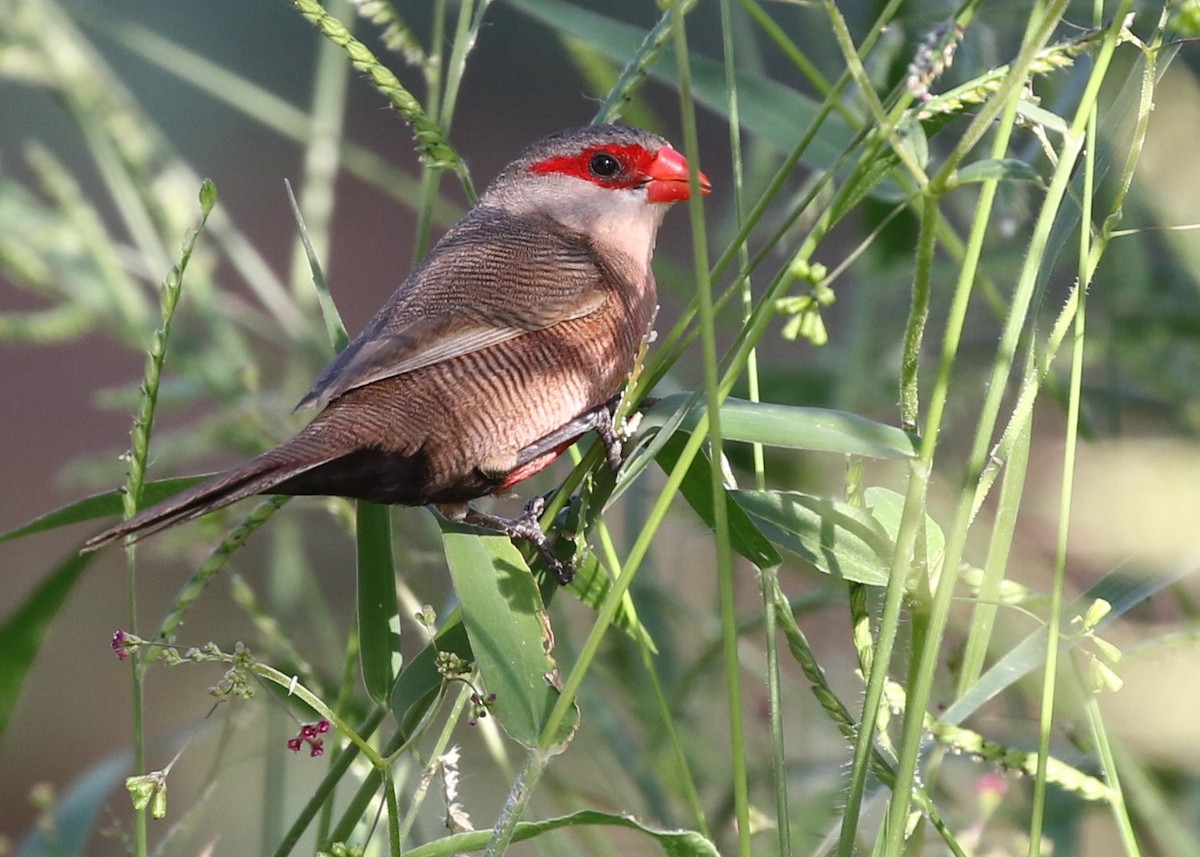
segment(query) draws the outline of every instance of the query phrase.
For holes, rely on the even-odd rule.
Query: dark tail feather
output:
[[[277,448],[241,466],[233,468],[144,510],[127,520],[88,540],[83,547],[84,552],[93,551],[126,536],[136,535],[139,539],[176,525],[190,521],[255,494],[266,493],[288,479],[322,464],[325,459],[299,460],[282,455],[283,448]]]

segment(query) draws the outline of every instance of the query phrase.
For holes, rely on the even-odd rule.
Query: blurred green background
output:
[[[1089,352],[1069,570],[1076,591],[1116,567],[1162,576],[1200,563],[1200,349],[1200,240],[1194,232],[1159,232],[1162,226],[1200,223],[1200,89],[1186,48],[1163,79],[1125,224],[1142,231],[1115,242],[1089,304]],[[95,2],[61,6],[180,156],[220,188],[220,204],[285,283],[292,260],[295,225],[282,184],[302,174],[304,147],[144,57],[165,39],[305,110],[310,98],[320,36],[284,2]],[[118,485],[130,419],[128,390],[142,375],[140,354],[96,329],[43,346],[0,338],[0,470],[0,533],[85,494]],[[128,671],[113,658],[107,642],[127,612],[123,559],[115,550],[98,558],[55,621],[0,746],[0,832],[16,844],[40,815],[30,792],[41,782],[64,792],[74,778],[129,745]],[[831,343],[821,348],[769,336],[764,351],[764,399],[840,407],[895,424],[900,339],[912,273],[913,222],[900,216],[836,285],[838,301],[824,312]],[[590,121],[602,97],[554,30],[501,1],[493,4],[467,69],[451,136],[480,187],[526,143],[553,130]],[[1112,728],[1150,769],[1176,779],[1187,826],[1196,829],[1200,691],[1194,609],[1200,590],[1192,576],[1113,627],[1110,637],[1131,654],[1120,670],[1126,687],[1102,701]],[[367,182],[342,174],[324,271],[350,331],[356,332],[411,265],[415,214]],[[0,23],[0,182],[38,187],[25,153],[34,141],[54,153],[106,217],[117,218],[89,150],[63,104],[22,73],[20,42],[10,24]],[[353,603],[352,541],[332,529],[310,558],[311,576],[290,581],[267,573],[274,561],[264,537],[239,557],[238,569],[276,605],[275,618],[307,622],[312,599],[328,607],[329,624],[291,633],[335,671]],[[301,801],[320,772],[300,758],[273,772],[261,747],[285,734],[288,725],[236,712],[225,714],[246,759],[209,800],[208,817],[227,819],[216,854],[261,853],[256,805],[265,782],[282,782]],[[1045,588],[1052,565],[1062,432],[1064,363],[1039,406],[1027,496],[1009,576],[1033,588]],[[696,638],[672,638],[683,649],[710,641],[713,615],[710,535],[685,513],[656,542],[654,564],[663,616],[696,623]],[[210,705],[199,669],[156,670],[151,676],[148,731],[152,758],[165,760]],[[943,447],[951,462],[965,450],[999,324],[983,305],[972,310]],[[418,168],[408,128],[363,81],[350,81],[344,136],[415,178]],[[0,545],[0,615],[6,614],[91,531],[79,528]],[[238,436],[236,412],[219,432],[206,421],[217,404],[173,406],[169,399],[158,415],[168,463],[181,461],[189,430],[211,429],[231,443],[190,469],[240,460],[263,425]],[[796,758],[797,795],[836,793],[846,742],[826,723],[807,733],[800,717],[789,746]],[[287,341],[265,342],[245,385],[273,403],[279,431],[310,375]],[[145,550],[138,597],[145,616],[158,617],[204,546],[166,538]],[[732,232],[728,130],[721,116],[700,112],[702,166],[713,181],[710,240],[718,253]],[[687,218],[681,210],[667,220],[656,257],[664,306],[658,327],[668,328],[689,296]],[[833,682],[849,701],[861,698],[843,610],[818,612],[806,627]],[[412,534],[411,587],[439,607],[449,598],[430,519],[422,511],[401,511],[396,528]],[[1029,198],[1006,186],[989,275],[1007,290],[1029,232]],[[993,4],[963,49],[969,60],[996,63],[1008,58],[1024,4]],[[249,622],[219,585],[188,618],[187,641],[245,639]],[[777,453],[771,458],[773,482],[818,493],[840,491],[841,462]],[[908,5],[892,35],[892,67],[872,70],[894,78],[929,24],[950,15],[952,4],[933,1]],[[799,42],[812,27],[811,58],[835,77],[841,59],[814,9],[779,3],[771,12]],[[677,94],[651,82],[631,111],[674,140],[679,136]],[[879,220],[869,202],[822,247],[819,260],[833,268]],[[704,2],[688,19],[694,50],[719,56],[717,8]],[[464,786],[480,823],[489,823],[506,782],[478,775]],[[645,29],[659,13],[652,3],[595,0],[584,5]],[[0,265],[0,313],[43,309],[48,301],[6,281]],[[1075,854],[1116,854],[1098,812],[1073,844]],[[930,510],[947,518],[961,474],[951,465],[934,480]],[[948,262],[936,281],[930,339],[939,340],[954,272]],[[778,154],[747,128],[751,191]],[[172,780],[181,806],[190,804],[207,781],[199,761]],[[804,89],[782,58],[764,48],[759,72]],[[587,610],[564,599],[555,604],[555,622],[586,630]],[[1047,319],[1057,312],[1071,277],[1056,273],[1041,308]],[[700,384],[699,363],[677,365],[664,392]],[[1066,71],[1046,84],[1046,101],[1067,97],[1080,78]],[[829,585],[812,571],[791,569],[788,591]],[[254,298],[226,263],[215,278],[249,304]],[[861,27],[879,3],[843,3],[850,24]],[[694,740],[724,743],[720,718],[702,722]],[[293,531],[317,519],[292,510],[273,523]],[[1017,705],[989,716],[1029,726],[1031,713]],[[791,691],[795,705],[815,709],[797,671]],[[466,204],[453,178],[442,178],[448,208]],[[566,757],[559,776],[585,776],[584,759]],[[418,33],[429,27],[423,7],[403,10]],[[895,484],[901,471],[873,465],[872,480]],[[419,76],[392,59],[400,79],[419,93]],[[738,594],[752,604],[757,590],[747,573]],[[621,731],[593,707],[597,731]],[[94,854],[121,853],[119,842],[96,842]],[[180,326],[187,337],[188,290],[185,284]],[[966,789],[981,768],[956,771]],[[728,339],[737,319],[727,313],[721,335]],[[635,530],[638,506],[623,511]],[[108,802],[126,812],[119,789]],[[177,204],[193,206],[195,187]],[[562,464],[539,487],[567,472]],[[1033,629],[1017,621],[1012,635]]]

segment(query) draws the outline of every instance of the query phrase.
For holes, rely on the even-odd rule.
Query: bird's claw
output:
[[[597,410],[593,423],[593,427],[604,449],[607,461],[614,474],[618,472],[623,462],[623,443],[625,439],[624,432],[615,428],[614,419],[615,401]]]
[[[544,564],[559,584],[565,586],[571,582],[576,571],[571,561],[562,561],[554,552],[549,538],[540,525],[540,518],[545,509],[546,501],[545,497],[539,495],[529,501],[520,515],[514,518],[507,519],[470,509],[465,520],[469,523],[499,532],[511,539],[523,539],[533,544]]]

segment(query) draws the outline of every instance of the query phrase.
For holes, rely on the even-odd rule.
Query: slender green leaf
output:
[[[1067,621],[1076,616],[1084,616],[1098,598],[1107,601],[1112,608],[1091,630],[1098,633],[1135,607],[1145,603],[1157,593],[1200,571],[1200,562],[1192,558],[1167,573],[1152,575],[1121,567],[1111,571],[1063,609],[1062,615]],[[1047,637],[1046,627],[1041,627],[1031,633],[1002,657],[972,686],[939,716],[938,720],[951,725],[960,724],[983,705],[1026,675],[1044,665]],[[1086,642],[1089,638],[1082,635],[1067,635],[1062,642],[1062,652]]]
[[[46,630],[94,554],[71,556],[35,588],[26,600],[0,626],[0,738],[4,733],[7,723],[16,705],[26,676],[36,657]]]
[[[1043,184],[1041,176],[1032,166],[1021,160],[1002,158],[1004,159],[983,159],[972,163],[959,170],[955,177],[955,184],[975,183],[993,180],[1000,181],[1017,181]]]
[[[313,282],[324,321],[327,335],[336,352],[340,352],[349,344],[350,340],[342,318],[329,290],[321,265],[311,241],[307,227],[290,183],[285,180],[285,185],[302,244],[309,264]]]
[[[583,810],[567,815],[535,822],[519,822],[515,828],[511,842],[523,841],[553,830],[578,826],[595,825],[633,829],[654,838],[668,857],[719,857],[719,853],[713,843],[698,832],[682,830],[667,830],[646,825],[631,816],[592,810]],[[432,857],[480,850],[488,844],[492,830],[479,830],[445,837],[405,852],[406,857]]]
[[[892,549],[892,543],[880,522],[864,509],[841,502],[795,492],[739,490],[731,492],[733,498],[766,537],[775,544],[811,563],[819,570],[845,580],[877,586],[886,585]]]
[[[493,711],[510,737],[529,748],[537,748],[542,729],[559,695],[559,673],[552,655],[553,639],[540,592],[524,558],[508,538],[498,535],[480,535],[476,529],[442,520],[444,546],[455,588],[461,603],[468,637],[487,692],[496,694]],[[555,750],[565,749],[578,723],[577,708],[566,719],[553,743]]]
[[[359,501],[357,505],[357,538],[358,614],[360,658],[365,686],[374,700],[384,704],[390,697],[393,681],[400,664],[400,622],[391,539],[391,515],[389,507]]]
[[[885,459],[913,458],[916,453],[916,439],[902,430],[855,414],[828,409],[748,401],[731,397],[726,399],[720,409],[722,435],[725,440]],[[643,412],[637,435],[641,437],[666,424],[691,399],[690,394],[683,393],[665,397]],[[679,425],[680,429],[691,433],[705,408],[700,402],[685,415]]]
[[[0,535],[0,542],[8,541],[99,518],[120,515],[123,511],[123,490],[116,489],[82,499],[41,516],[7,533]],[[208,478],[211,474],[164,479],[143,484],[142,499],[144,506],[152,505]]]
[[[599,610],[612,586],[612,580],[601,565],[595,553],[590,550],[580,551],[575,558],[575,574],[569,586],[570,590],[578,597],[580,601],[595,610]],[[658,650],[650,633],[641,622],[630,601],[625,599],[618,609],[612,624],[646,646],[651,651],[657,654]]]

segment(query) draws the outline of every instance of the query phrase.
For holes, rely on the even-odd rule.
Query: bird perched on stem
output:
[[[537,503],[511,521],[472,510],[467,501],[506,490],[541,470],[589,430],[598,432],[614,467],[620,464],[620,443],[612,427],[612,401],[631,372],[642,340],[649,334],[657,304],[651,261],[657,230],[669,204],[690,198],[689,164],[659,135],[624,126],[589,126],[560,132],[535,142],[501,172],[464,218],[450,229],[369,322],[363,331],[326,367],[297,407],[321,409],[315,418],[287,442],[141,512],[87,542],[89,551],[126,536],[142,536],[191,520],[254,494],[333,495],[386,504],[433,505],[444,515],[532,541],[561,583],[570,580],[571,568],[556,559],[537,521]],[[698,186],[707,194],[710,184],[701,173]]]

